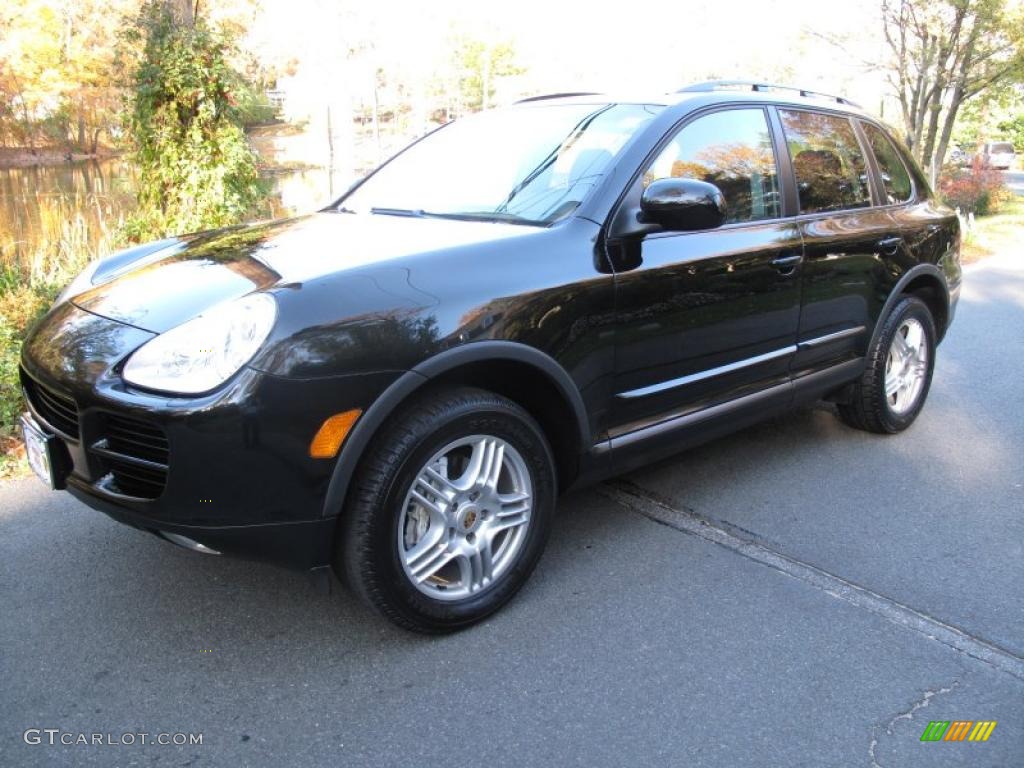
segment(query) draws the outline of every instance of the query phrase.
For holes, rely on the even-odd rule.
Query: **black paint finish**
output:
[[[952,212],[933,201],[917,169],[911,203],[800,217],[786,145],[775,137],[784,218],[684,232],[668,231],[639,217],[641,171],[679,126],[710,109],[762,105],[777,133],[776,104],[865,116],[805,98],[725,92],[680,94],[649,101],[664,108],[632,137],[573,215],[548,227],[347,213],[340,204],[315,215],[175,238],[103,262],[91,286],[54,307],[32,331],[23,348],[23,376],[77,403],[82,436],[62,439],[71,465],[70,490],[87,503],[135,527],[181,534],[219,550],[311,569],[329,562],[336,519],[362,452],[389,414],[438,382],[494,386],[530,404],[558,452],[562,488],[596,480],[744,425],[798,402],[831,393],[859,375],[865,351],[887,307],[901,290],[926,294],[944,333],[953,315],[960,282],[958,222]],[[255,359],[213,393],[198,397],[164,397],[129,387],[119,375],[126,359],[144,342],[214,305],[256,291],[270,292],[278,303],[278,320]],[[91,449],[107,413],[147,420],[166,435],[170,456],[165,489],[158,498],[145,500],[113,495],[103,485],[104,466]],[[364,412],[335,461],[308,458],[309,442],[326,417],[352,408]],[[579,96],[574,100],[602,104],[603,97]]]

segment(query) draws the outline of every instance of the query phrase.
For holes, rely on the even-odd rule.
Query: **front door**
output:
[[[616,274],[616,356],[612,438],[641,433],[662,422],[778,385],[774,391],[782,400],[788,396],[786,384],[795,347],[799,314],[802,241],[798,225],[782,219],[778,168],[766,111],[760,107],[729,108],[701,115],[682,127],[643,174],[642,185],[663,177],[690,177],[713,183],[723,192],[727,207],[727,223],[713,230],[681,233],[667,232],[650,235],[628,247],[636,249],[629,268]]]

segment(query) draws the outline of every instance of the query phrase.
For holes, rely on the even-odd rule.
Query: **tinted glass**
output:
[[[680,130],[645,173],[643,181],[645,186],[656,179],[672,177],[692,178],[715,184],[722,192],[726,202],[728,223],[774,218],[781,216],[776,163],[765,113],[762,109],[737,109],[717,112],[697,119]]]
[[[662,108],[642,105],[576,104],[520,107],[485,112],[453,122],[416,143],[377,172],[342,202],[342,206],[356,213],[402,211],[412,215],[546,224],[568,216],[597,184],[625,143]]]
[[[877,162],[887,201],[890,205],[908,201],[912,194],[912,186],[908,172],[895,147],[880,129],[870,124],[862,123],[864,129],[875,156]]]
[[[847,118],[820,113],[791,110],[780,110],[781,117],[798,187],[801,212],[806,213],[863,207],[871,204],[865,161],[851,123]]]
[[[1014,153],[1014,148],[1011,143],[993,143],[991,146],[991,153]]]

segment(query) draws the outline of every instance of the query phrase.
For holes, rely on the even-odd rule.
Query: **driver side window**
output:
[[[643,182],[645,187],[655,180],[670,177],[695,179],[713,184],[722,191],[726,204],[726,223],[746,222],[781,217],[781,208],[776,160],[765,112],[760,108],[742,108],[714,112],[699,118],[683,127],[644,173]]]

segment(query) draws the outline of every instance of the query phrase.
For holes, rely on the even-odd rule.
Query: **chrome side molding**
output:
[[[646,396],[728,373],[792,354],[798,350],[796,345],[790,346],[696,373],[669,380],[645,387],[617,394],[616,397],[624,399],[632,399]]]
[[[739,370],[793,354],[799,350],[813,348],[862,334],[866,331],[865,326],[858,326],[801,341],[796,344],[713,368],[628,391],[616,394],[617,398],[628,400],[648,396]]]
[[[863,334],[866,330],[865,326],[857,326],[852,328],[846,329],[814,338],[799,342],[798,346],[800,349],[817,347],[831,342]]]

